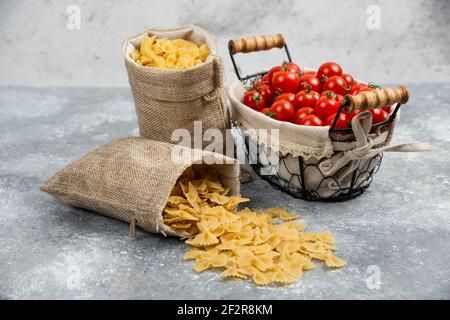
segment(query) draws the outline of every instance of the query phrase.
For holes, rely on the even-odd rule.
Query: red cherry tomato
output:
[[[350,114],[348,114],[349,121],[351,122],[354,117],[359,114],[366,111],[362,110],[357,110],[355,111],[354,111]],[[361,123],[364,121],[360,120]]]
[[[264,98],[265,102],[265,106],[270,106],[274,98],[274,93],[272,87],[264,83],[259,88],[255,88]]]
[[[299,75],[301,74],[301,70],[299,66],[297,64],[290,62],[283,64],[284,70],[293,72],[298,74]]]
[[[383,106],[380,108],[389,114],[391,113],[391,106]]]
[[[330,98],[335,99],[338,103],[339,107],[341,105],[344,100],[344,96],[337,94],[332,91],[323,91],[321,95],[322,96],[326,96]]]
[[[349,87],[352,87],[355,83],[353,76],[349,74],[343,74],[342,77],[346,82]]]
[[[351,89],[350,89],[348,94],[353,95],[357,95],[358,93],[367,91],[368,92],[372,91],[372,89],[366,84],[362,83],[354,85]]]
[[[344,96],[337,94],[335,98],[339,106],[341,106],[341,104],[342,104],[344,100]]]
[[[329,98],[336,98],[336,96],[337,96],[335,92],[328,90],[326,91],[322,91],[321,95],[320,95],[321,97],[326,96]]]
[[[275,117],[274,116],[272,111],[271,108],[266,108],[268,107],[261,109],[260,112],[271,118]]]
[[[274,101],[285,100],[293,104],[294,106],[295,94],[293,93],[284,93],[277,96],[276,96]]]
[[[298,74],[293,72],[287,71],[279,71],[273,75],[272,82],[272,86],[276,92],[287,93],[295,93],[299,90],[300,84],[300,78]]]
[[[276,66],[272,68],[271,68],[267,74],[268,84],[272,85],[272,79],[274,74],[280,71],[282,71],[284,70],[283,66]]]
[[[256,81],[251,85],[251,89],[254,90],[258,90],[264,83],[261,78],[260,80]]]
[[[254,90],[249,90],[244,96],[242,100],[243,103],[249,107],[255,110],[259,110],[265,107],[265,98],[258,91]]]
[[[323,126],[323,121],[317,116],[313,114],[310,114],[305,117],[302,122],[301,125],[310,126]]]
[[[289,102],[285,100],[280,100],[275,102],[274,102],[271,107],[275,119],[281,121],[291,121],[294,115],[295,111],[293,105]]]
[[[315,75],[311,74],[304,74],[300,79],[300,90],[312,91],[319,92],[319,94],[322,90],[322,84],[320,80]]]
[[[327,96],[322,96],[317,102],[315,108],[315,113],[318,117],[324,121],[326,121],[330,115],[334,114],[338,112],[339,106],[337,101],[335,98],[331,98]]]
[[[332,91],[339,95],[343,96],[347,94],[348,89],[348,85],[347,84],[343,78],[339,76],[331,76],[333,77],[329,77],[323,85],[322,90],[325,91]]]
[[[303,107],[305,108],[298,109],[294,115],[292,122],[296,124],[301,125],[303,121],[304,118],[309,115],[314,113],[314,109],[310,107]]]
[[[328,62],[323,64],[322,64],[317,72],[317,77],[323,82],[324,82],[329,78],[335,76],[341,76],[343,72],[341,66],[338,64],[334,62]]]
[[[380,108],[370,110],[371,114],[372,113],[373,120],[373,124],[377,124],[382,122],[386,120],[388,117],[388,113]]]
[[[296,110],[309,107],[310,108],[314,108],[315,105],[320,97],[320,96],[317,92],[313,91],[307,91],[303,90],[303,91],[298,92],[295,96],[293,103]]]
[[[350,127],[350,123],[349,118],[346,114],[342,113],[341,113],[338,118],[338,119],[334,128],[339,129],[349,128]],[[336,113],[329,116],[324,124],[331,127],[337,115],[337,113]]]
[[[266,75],[265,75],[262,77],[262,81],[267,84],[270,84],[269,77],[267,73]]]
[[[317,72],[315,71],[305,71],[300,75],[304,76],[302,75],[313,75],[313,76],[317,77]]]

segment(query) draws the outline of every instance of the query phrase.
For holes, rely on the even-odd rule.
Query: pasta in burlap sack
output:
[[[202,121],[202,131],[212,128],[217,129],[225,136],[225,130],[230,127],[230,118],[226,103],[226,97],[224,87],[222,58],[218,55],[218,51],[213,35],[197,26],[188,26],[183,28],[171,29],[150,29],[126,40],[123,46],[123,53],[128,74],[129,81],[134,99],[139,126],[140,135],[153,140],[176,143],[171,140],[172,132],[177,129],[188,129],[193,138],[194,126],[194,121]],[[142,40],[147,35],[163,38],[173,39],[182,38],[200,44],[206,44],[210,50],[210,55],[204,63],[188,69],[164,69],[139,65],[129,56],[133,49],[138,49]],[[210,142],[204,142],[203,147],[210,144]]]
[[[70,164],[57,173],[42,185],[41,189],[64,203],[96,212],[136,225],[149,232],[175,236],[187,236],[180,232],[176,232],[163,223],[162,212],[173,189],[178,179],[189,166],[202,163],[207,160],[213,168],[220,176],[222,183],[229,188],[232,195],[239,195],[239,166],[237,161],[216,153],[206,152],[199,152],[179,146],[138,137],[130,137],[112,141],[90,152],[80,159]],[[177,152],[183,151],[190,156],[184,158],[182,162],[174,162],[172,157],[174,148],[178,148]]]
[[[376,169],[380,162],[380,158],[383,152],[418,152],[431,150],[431,145],[423,143],[391,144],[396,121],[394,121],[382,130],[372,131],[372,116],[370,112],[363,112],[354,117],[351,123],[352,133],[338,137],[339,141],[330,138],[330,126],[317,127],[301,126],[292,123],[276,121],[243,105],[241,99],[246,89],[242,83],[237,81],[230,87],[228,94],[231,101],[233,122],[237,125],[242,133],[249,141],[249,150],[258,150],[258,161],[263,167],[272,168],[276,171],[271,173],[278,181],[279,185],[297,192],[305,191],[320,199],[329,199],[341,193],[346,192],[353,186],[360,188],[367,187],[371,181],[371,175]],[[408,91],[403,87],[394,90],[389,88],[369,93],[364,93],[352,98],[357,100],[362,109],[380,105],[391,105],[397,102],[407,103],[408,99]],[[258,149],[258,145],[262,140],[268,148],[262,152]],[[277,136],[272,136],[268,130],[277,130]],[[352,175],[357,170],[358,175]],[[366,101],[360,99],[374,99]],[[349,135],[352,139],[347,141]]]

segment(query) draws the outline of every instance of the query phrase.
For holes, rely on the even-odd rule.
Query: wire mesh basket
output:
[[[296,198],[312,201],[337,202],[349,200],[360,196],[370,185],[381,164],[383,157],[383,153],[370,151],[386,146],[390,142],[396,117],[402,104],[408,101],[408,92],[404,86],[397,89],[381,89],[374,92],[364,92],[354,96],[346,96],[340,107],[333,124],[329,128],[328,135],[333,145],[358,145],[362,138],[355,135],[355,124],[350,128],[341,129],[335,127],[340,114],[345,110],[349,112],[356,110],[368,110],[386,105],[391,105],[391,112],[388,118],[383,122],[372,125],[372,117],[368,111],[361,118],[357,116],[355,121],[368,121],[368,124],[362,124],[360,128],[365,127],[366,135],[363,140],[370,140],[370,145],[366,148],[364,156],[354,159],[350,157],[348,162],[336,170],[329,170],[330,162],[337,161],[352,151],[339,150],[337,147],[329,157],[319,158],[277,153],[276,161],[264,152],[271,148],[252,148],[252,144],[260,144],[255,137],[246,133],[247,128],[240,123],[239,116],[234,118],[234,124],[243,139],[243,147],[249,162],[256,174],[266,181],[273,187],[286,193]],[[248,37],[237,40],[229,40],[229,53],[240,84],[246,85],[267,73],[267,71],[241,76],[234,57],[235,54],[266,50],[274,48],[284,49],[288,61],[293,62],[282,34],[274,36],[266,36]],[[229,94],[234,113],[246,107],[240,102],[242,97],[236,90],[230,89]],[[266,174],[268,168],[275,168],[272,174]],[[279,122],[271,118],[269,121]],[[259,113],[251,110],[247,112]]]

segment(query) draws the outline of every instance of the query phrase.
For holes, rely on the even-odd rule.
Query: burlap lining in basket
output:
[[[238,124],[244,133],[256,138],[262,133],[257,130],[279,129],[279,145],[275,146],[272,145],[273,149],[277,149],[283,155],[301,156],[306,159],[313,158],[317,159],[328,158],[333,155],[333,147],[332,142],[329,136],[329,127],[312,127],[300,126],[287,122],[274,121],[263,114],[254,111],[242,104],[240,100],[245,91],[244,85],[237,80],[228,90],[228,95],[233,107],[231,111],[232,121]],[[269,144],[271,142],[269,137]]]
[[[80,159],[70,164],[61,170],[43,184],[40,188],[66,204],[100,213],[136,225],[149,232],[182,237],[187,235],[176,232],[163,223],[162,214],[163,209],[177,180],[186,168],[194,164],[198,164],[208,157],[215,160],[215,164],[211,165],[220,175],[223,184],[230,188],[231,195],[239,195],[239,166],[237,161],[216,153],[204,152],[195,152],[190,149],[183,149],[191,154],[191,158],[180,164],[171,161],[171,155],[173,148],[183,148],[178,146],[137,137],[130,137],[112,141],[90,152]]]

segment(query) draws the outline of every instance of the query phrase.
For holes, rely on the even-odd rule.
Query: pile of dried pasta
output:
[[[283,209],[273,208],[260,212],[247,209],[237,211],[238,204],[250,200],[236,196],[227,196],[229,189],[223,187],[217,174],[204,166],[196,166],[185,171],[174,189],[163,214],[164,222],[175,230],[184,232],[193,236],[185,242],[195,248],[185,253],[184,260],[195,260],[194,271],[201,272],[208,269],[219,268],[223,269],[222,276],[246,279],[251,277],[259,286],[274,283],[286,284],[294,282],[303,276],[303,271],[314,269],[315,265],[313,260],[322,260],[329,267],[341,267],[345,265],[345,261],[333,255],[335,239],[329,231],[321,233],[306,232],[304,224],[295,220],[300,217]]]
[[[156,36],[145,36],[141,42],[139,50],[135,49],[130,53],[130,57],[137,63],[143,66],[163,68],[164,69],[183,69],[193,67],[206,61],[206,60],[210,54],[209,48],[204,44],[199,45],[188,40],[180,39],[171,40],[164,38],[156,38]]]

